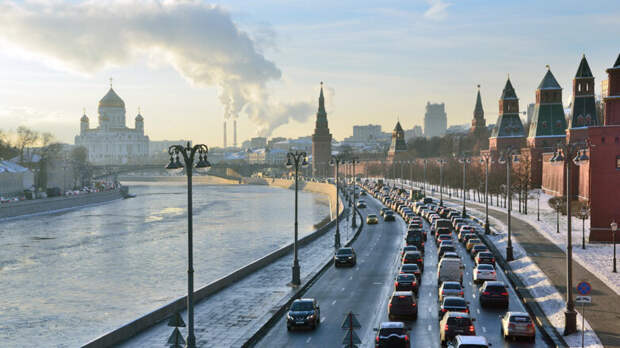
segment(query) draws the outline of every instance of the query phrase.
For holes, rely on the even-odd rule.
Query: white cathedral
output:
[[[126,111],[124,102],[110,86],[109,92],[99,101],[98,108],[99,120],[97,128],[90,128],[89,119],[85,112],[80,121],[80,135],[75,136],[75,145],[87,148],[89,163],[103,165],[111,165],[141,163],[145,162],[149,154],[149,138],[144,133],[144,120],[139,111],[135,119],[135,129],[126,127]]]

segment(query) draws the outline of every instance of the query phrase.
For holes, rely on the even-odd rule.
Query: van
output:
[[[438,267],[437,276],[438,286],[445,281],[456,281],[462,283],[463,275],[463,266],[460,259],[450,258],[444,258],[439,262]]]

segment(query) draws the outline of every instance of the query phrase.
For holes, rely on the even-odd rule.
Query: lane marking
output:
[[[332,305],[332,306],[336,304],[337,300],[335,300],[331,303]]]
[[[349,280],[352,280],[353,278],[353,276],[351,276],[350,275]]]
[[[485,334],[487,331],[486,327],[483,326],[482,329]]]
[[[308,337],[308,340],[307,338],[306,343],[309,343],[311,341],[312,337]]]
[[[324,322],[326,321],[326,317],[321,317],[321,321]]]
[[[432,310],[430,306],[428,309],[429,314],[430,312],[431,314],[431,310]]]
[[[345,287],[344,287],[340,290],[343,291],[345,290]]]
[[[429,324],[427,328],[428,331],[432,331],[432,328],[430,324]]]
[[[477,313],[480,314],[481,313],[479,308],[478,310],[477,308]]]

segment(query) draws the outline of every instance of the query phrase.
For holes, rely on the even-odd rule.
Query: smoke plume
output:
[[[170,63],[185,79],[198,86],[216,85],[219,89],[219,100],[224,105],[224,118],[236,118],[244,111],[255,124],[260,135],[269,135],[276,128],[292,119],[302,121],[312,114],[311,104],[303,102],[285,104],[275,101],[266,90],[267,82],[281,79],[281,72],[273,62],[265,58],[249,35],[238,28],[224,9],[197,1],[135,0],[99,1],[92,0],[78,3],[50,1],[0,2],[0,40],[72,70],[88,74],[106,67],[126,64],[138,57],[152,57]]]

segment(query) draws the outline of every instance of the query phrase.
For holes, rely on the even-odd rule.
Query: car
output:
[[[339,267],[341,265],[348,265],[352,267],[356,265],[356,254],[353,248],[349,247],[344,247],[339,249],[338,249],[334,256],[334,263],[335,267]]]
[[[445,281],[456,281],[462,283],[463,273],[464,266],[459,258],[443,258],[439,263],[437,269],[437,279],[438,285]]]
[[[489,344],[486,338],[482,336],[473,336],[457,335],[453,340],[448,343],[448,348],[489,348]]]
[[[423,237],[418,233],[409,233],[409,231],[407,235],[405,238],[406,245],[411,245],[416,246],[419,250],[424,251],[424,247],[425,243],[424,244]]]
[[[474,260],[477,265],[484,264],[486,264],[495,265],[495,261],[494,254],[488,251],[480,251],[482,252],[478,252]]]
[[[438,235],[437,237],[436,244],[439,246],[442,241],[447,241],[452,239],[450,235],[446,235],[445,234],[441,235]]]
[[[383,216],[385,212],[389,210],[390,209],[386,207],[382,207],[380,210],[380,216]]]
[[[391,211],[386,211],[383,216],[384,221],[395,221],[394,213],[390,210]]]
[[[287,314],[287,328],[289,331],[294,328],[301,326],[309,327],[314,330],[320,323],[320,308],[316,300],[312,298],[302,298],[300,299],[294,300]]]
[[[394,321],[394,319],[399,318],[406,320],[417,320],[418,311],[417,304],[414,295],[412,291],[395,291],[392,295],[388,304],[388,317],[390,321]]]
[[[522,337],[527,337],[531,342],[535,341],[536,333],[536,328],[529,314],[525,312],[506,312],[505,316],[500,316],[501,320],[501,331],[504,339]]]
[[[447,342],[451,340],[458,335],[468,335],[472,336],[476,334],[474,324],[475,319],[471,318],[468,313],[452,312],[448,312],[441,321],[439,326],[440,330],[440,341],[442,346],[445,346]]]
[[[465,246],[469,240],[472,239],[477,238],[477,235],[473,233],[467,233],[469,234],[465,234],[462,241],[462,242]]]
[[[476,236],[475,232],[470,231],[466,230],[463,230],[457,235],[459,242],[463,242],[465,241],[465,237],[469,235],[470,236],[474,237]]]
[[[420,251],[412,251],[414,252],[409,252],[405,253],[404,258],[403,256],[402,263],[405,264],[410,264],[414,263],[418,265],[421,268],[423,268],[423,257]]]
[[[474,268],[473,273],[473,279],[474,283],[479,283],[490,280],[491,281],[497,280],[496,275],[496,271],[493,265],[487,264],[479,264]]]
[[[421,275],[422,270],[420,268],[416,263],[411,263],[413,264],[403,264],[400,269],[399,273],[414,274],[419,282],[422,280]]]
[[[464,290],[462,286],[459,282],[451,281],[446,281],[441,284],[438,291],[438,298],[439,302],[443,302],[443,297],[447,296],[451,296],[464,297]]]
[[[368,193],[364,190],[361,190],[360,196],[361,195],[362,196],[366,196],[367,194]]]
[[[469,252],[473,247],[473,246],[478,244],[482,244],[481,240],[477,238],[472,238],[468,240],[465,246],[467,251]]]
[[[451,226],[450,220],[442,218],[441,218],[434,221],[432,226],[431,227],[431,233],[434,234],[437,229],[440,228],[448,228],[448,230]]]
[[[373,214],[368,214],[366,219],[366,223],[369,225],[374,224],[378,224],[378,219],[377,215]]]
[[[460,257],[457,252],[445,252],[439,260],[440,261],[444,259],[449,258],[460,260]]]
[[[441,259],[444,253],[445,254],[447,252],[456,252],[456,248],[452,245],[449,245],[443,244],[447,242],[445,241],[444,241],[438,250],[438,258]]]
[[[464,298],[455,296],[445,296],[442,301],[440,305],[438,314],[439,320],[442,320],[444,315],[448,312],[458,312],[469,313],[468,302]]]
[[[407,328],[403,322],[382,322],[377,330],[377,334],[375,340],[375,348],[410,348],[410,341]]]
[[[406,252],[413,251],[418,251],[418,250],[417,246],[413,245],[408,245],[404,247],[403,248],[401,252],[401,260],[402,258]]]
[[[451,235],[451,230],[448,228],[444,227],[440,227],[435,229],[435,233],[434,234],[438,236],[439,235]]]
[[[482,286],[479,290],[479,301],[481,306],[483,307],[490,304],[499,305],[507,309],[509,305],[509,296],[508,291],[505,285],[502,281],[485,281]]]
[[[358,200],[357,207],[357,208],[362,209],[362,208],[366,208],[367,206],[365,202],[366,201],[361,200],[359,202]]]
[[[479,252],[488,252],[489,250],[486,245],[482,244],[477,244],[473,246],[470,251],[470,255],[473,257],[471,258],[475,258]]]
[[[394,285],[395,285],[395,291],[412,291],[417,293],[418,287],[416,276],[413,274],[409,274],[401,273],[397,275]]]

